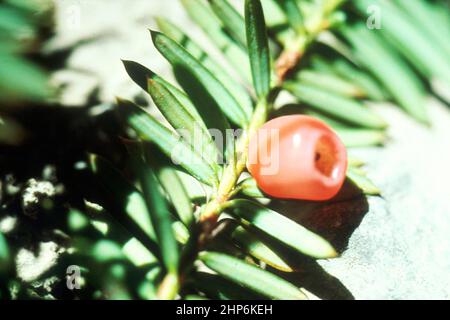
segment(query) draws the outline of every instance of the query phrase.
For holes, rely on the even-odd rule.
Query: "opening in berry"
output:
[[[322,136],[316,141],[315,152],[315,166],[318,171],[327,177],[334,178],[337,173],[337,151],[332,139],[328,136]]]

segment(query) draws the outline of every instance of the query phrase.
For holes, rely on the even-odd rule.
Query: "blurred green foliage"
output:
[[[2,0],[0,3],[0,104],[3,106],[10,104],[16,104],[23,101],[42,100],[48,97],[50,93],[50,89],[47,83],[47,75],[45,71],[35,63],[30,60],[30,56],[39,50],[44,38],[43,34],[51,27],[52,19],[52,2],[48,0]]]

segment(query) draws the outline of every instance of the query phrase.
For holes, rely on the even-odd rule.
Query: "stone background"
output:
[[[431,98],[429,102],[433,125],[430,129],[417,124],[395,107],[388,105],[372,106],[392,124],[389,133],[390,139],[385,148],[377,148],[352,150],[358,157],[368,161],[369,177],[383,190],[383,196],[368,199],[368,212],[362,215],[355,230],[349,233],[348,246],[341,257],[335,260],[319,262],[326,276],[310,280],[319,282],[310,290],[322,298],[388,299],[450,299],[450,212],[448,203],[450,199],[450,116],[448,107]],[[101,101],[110,102],[117,96],[130,98],[141,92],[127,76],[119,59],[128,59],[138,61],[159,73],[170,77],[170,68],[163,58],[154,49],[147,29],[155,26],[152,17],[158,15],[169,17],[184,27],[187,32],[204,42],[205,38],[194,25],[190,23],[177,0],[57,0],[58,35],[47,49],[61,49],[77,43],[77,48],[69,58],[69,68],[54,74],[53,82],[67,85],[64,95],[64,102],[71,106],[81,105],[93,88],[98,87]],[[345,213],[351,213],[351,206],[339,209]],[[336,215],[337,210],[328,210],[327,215]]]

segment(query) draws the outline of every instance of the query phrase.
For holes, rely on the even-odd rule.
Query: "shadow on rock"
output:
[[[348,246],[349,240],[354,231],[358,228],[369,208],[366,196],[349,180],[347,179],[341,191],[336,197],[329,201],[320,203],[316,202],[300,201],[273,201],[270,206],[278,212],[283,214],[312,231],[320,235],[329,241],[339,253],[343,253]],[[352,293],[344,286],[340,280],[327,273],[316,261],[306,257],[292,261],[287,260],[296,272],[286,273],[280,273],[278,274],[295,284],[306,289],[320,298],[325,299],[354,299]],[[294,256],[288,254],[286,251],[286,256]]]

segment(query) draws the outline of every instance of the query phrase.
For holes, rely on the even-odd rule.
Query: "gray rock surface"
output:
[[[430,101],[430,110],[434,124],[432,128],[426,128],[414,122],[394,106],[374,106],[390,123],[390,140],[384,148],[361,149],[351,152],[368,162],[367,169],[370,177],[383,191],[383,197],[369,198],[369,209],[348,240],[348,247],[338,259],[318,262],[328,273],[333,276],[357,299],[450,299],[450,212],[448,202],[450,198],[450,120],[449,109],[435,101]],[[176,0],[157,1],[153,0],[58,0],[59,33],[52,46],[61,48],[76,43],[81,43],[69,60],[70,70],[64,70],[54,76],[54,82],[69,84],[63,100],[70,105],[81,104],[89,91],[97,85],[100,90],[100,99],[107,102],[113,100],[115,96],[132,97],[140,90],[128,79],[119,59],[129,59],[138,61],[164,75],[169,75],[169,66],[153,47],[147,29],[155,26],[151,16],[164,15],[186,27],[187,31],[202,38],[197,28],[190,23]],[[70,20],[79,13],[79,23]]]
[[[55,2],[57,10],[57,35],[48,46],[48,50],[62,49],[77,44],[77,50],[68,58],[68,68],[58,72],[52,77],[55,84],[65,84],[69,87],[64,91],[63,100],[67,105],[81,105],[85,102],[87,94],[95,87],[99,87],[99,98],[104,102],[113,102],[116,96],[129,98],[141,91],[128,77],[124,69],[121,59],[137,61],[158,73],[170,79],[170,67],[153,46],[148,29],[156,29],[156,24],[153,18],[158,15],[167,17],[181,25],[189,26],[189,33],[205,39],[201,32],[190,23],[180,4],[177,0],[158,1],[154,0],[135,0],[131,1],[121,0],[60,0]]]
[[[52,242],[41,242],[37,253],[24,248],[20,249],[17,255],[15,262],[17,266],[17,273],[19,278],[24,281],[30,282],[37,279],[37,278],[48,270],[56,263],[59,256],[63,251],[56,243]]]
[[[406,117],[396,108],[380,105],[379,110],[391,124],[389,132],[391,139],[384,149],[358,150],[358,156],[367,160],[369,176],[382,190],[383,198],[369,198],[369,211],[351,237],[348,248],[338,260],[320,262],[326,271],[338,278],[357,299],[450,299],[450,259],[447,258],[450,253],[450,231],[449,206],[450,190],[448,183],[450,176],[450,116],[448,108],[430,100],[430,107],[433,124],[431,129],[423,127]]]

